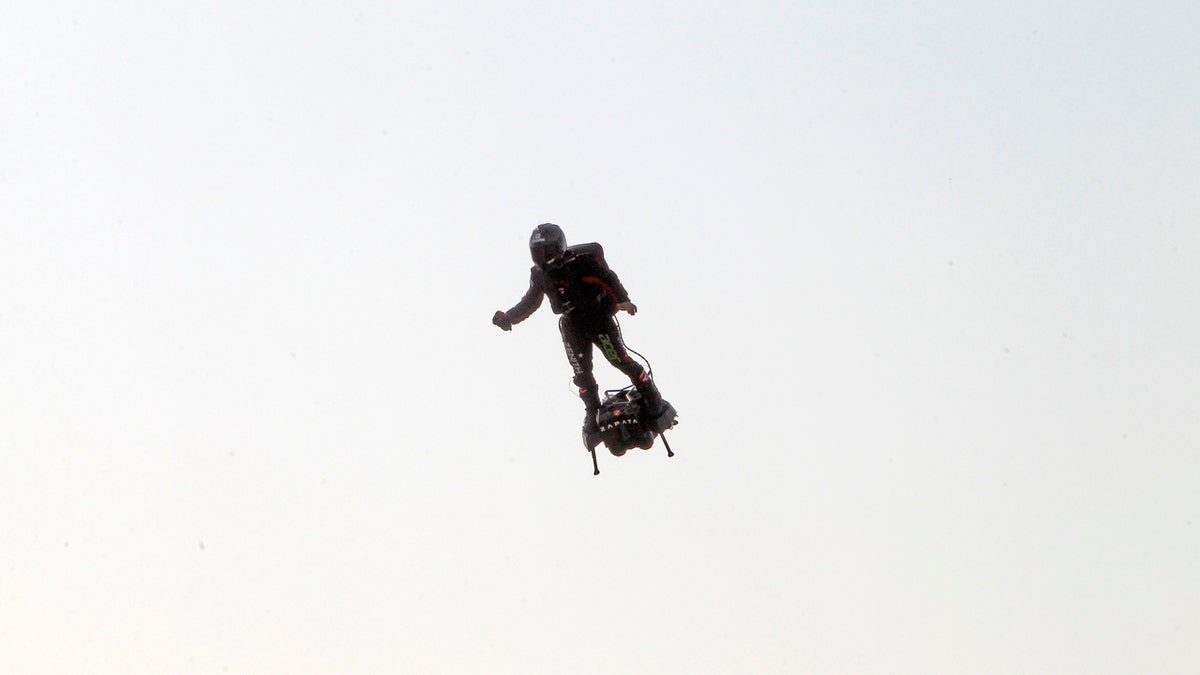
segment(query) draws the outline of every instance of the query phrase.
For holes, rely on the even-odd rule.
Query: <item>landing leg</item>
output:
[[[668,457],[671,458],[675,456],[667,441],[664,434],[660,433],[659,436],[667,450]]]

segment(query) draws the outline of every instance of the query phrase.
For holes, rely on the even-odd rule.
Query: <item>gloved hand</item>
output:
[[[492,318],[492,323],[505,331],[512,331],[512,323],[507,314],[502,311],[497,311]]]
[[[631,316],[636,315],[637,311],[637,307],[633,302],[626,301],[616,305],[616,309],[619,311],[624,311],[628,312]]]

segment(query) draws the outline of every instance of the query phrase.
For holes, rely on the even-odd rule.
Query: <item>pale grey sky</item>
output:
[[[1200,12],[1194,3],[786,3],[780,2],[390,3],[39,3],[6,10],[0,41],[0,669],[14,673],[1169,673],[1200,671],[1200,456],[1196,453],[1200,391]],[[597,478],[577,437],[581,413],[552,315],[545,308],[510,334],[490,326],[491,312],[512,305],[527,285],[529,229],[544,220],[562,224],[571,242],[600,241],[642,312],[622,322],[629,345],[650,357],[662,392],[681,412],[672,447],[601,459]],[[599,363],[601,385],[622,386],[621,374]]]

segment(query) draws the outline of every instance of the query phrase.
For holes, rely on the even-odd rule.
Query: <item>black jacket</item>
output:
[[[601,245],[597,243],[571,245],[559,260],[546,268],[535,266],[531,268],[530,283],[528,290],[519,302],[506,313],[514,325],[529,317],[541,304],[543,296],[547,298],[554,313],[572,316],[610,316],[615,313],[617,304],[628,301],[629,297],[617,276],[607,265]]]

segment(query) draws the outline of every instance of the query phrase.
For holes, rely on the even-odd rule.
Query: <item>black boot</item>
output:
[[[585,417],[582,426],[582,433],[584,445],[590,450],[599,443],[599,432],[598,415],[600,407],[599,393],[593,389],[581,389],[580,395],[585,405]]]
[[[663,400],[655,384],[650,379],[646,379],[634,385],[641,397],[645,415],[645,419],[654,419],[662,413],[664,407]]]
[[[585,416],[582,427],[584,435],[596,434],[599,431],[598,418],[598,408],[593,409],[589,407],[585,411]]]
[[[600,437],[598,421],[598,409],[594,409],[588,408],[585,413],[585,417],[582,427],[582,439],[586,450],[591,451],[600,443]]]

